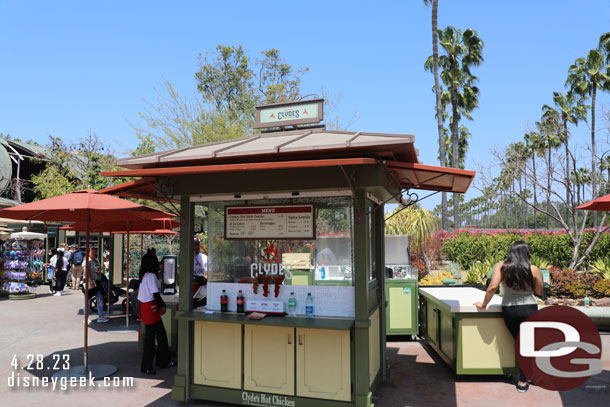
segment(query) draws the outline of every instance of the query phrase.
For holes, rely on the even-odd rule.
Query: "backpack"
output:
[[[83,259],[84,257],[82,252],[80,251],[75,251],[72,255],[72,261],[74,265],[78,266],[82,265]]]

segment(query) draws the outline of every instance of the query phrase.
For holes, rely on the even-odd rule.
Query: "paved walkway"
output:
[[[52,377],[55,355],[69,355],[71,367],[82,364],[83,327],[83,315],[78,315],[83,295],[75,290],[62,297],[55,297],[45,294],[46,287],[38,287],[39,296],[33,300],[13,301],[4,298],[0,299],[0,404],[4,406],[25,405],[50,407],[91,406],[148,406],[152,407],[183,406],[188,404],[172,400],[170,394],[176,368],[160,370],[156,376],[143,376],[139,370],[141,352],[137,347],[137,333],[111,333],[106,330],[124,325],[124,318],[116,316],[107,324],[92,323],[89,332],[89,364],[101,363],[117,365],[117,378],[133,378],[133,387],[105,387],[98,381],[95,388],[58,389],[23,387],[24,379]],[[567,392],[551,392],[533,386],[523,395],[516,392],[514,385],[508,383],[501,377],[485,377],[467,378],[459,381],[423,342],[398,340],[388,343],[388,352],[392,368],[390,380],[382,384],[374,396],[376,407],[435,406],[501,407],[506,406],[610,406],[610,335],[602,335],[604,372],[577,389]],[[15,354],[21,365],[27,364],[27,355],[41,355],[44,363],[42,370],[27,371],[20,368],[16,370],[10,365]],[[226,404],[192,401],[189,405],[222,406]],[[14,388],[9,388],[9,378],[15,376]],[[17,386],[17,379],[21,379],[21,387]]]

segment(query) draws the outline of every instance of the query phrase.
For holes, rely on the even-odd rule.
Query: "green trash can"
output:
[[[542,300],[546,300],[547,296],[547,291],[549,290],[550,284],[550,272],[549,270],[544,268],[545,269],[540,269],[542,275],[543,281],[543,290],[542,297],[541,295]]]

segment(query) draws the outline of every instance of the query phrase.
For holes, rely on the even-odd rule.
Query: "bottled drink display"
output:
[[[222,295],[221,293],[220,300],[221,312],[227,312],[228,310],[228,296],[226,292],[226,290],[222,290]]]
[[[238,313],[243,313],[245,312],[244,307],[244,296],[241,289],[240,289],[236,299],[237,314]]]
[[[296,316],[296,312],[297,302],[295,297],[294,292],[291,292],[288,302],[288,315],[291,316]]]
[[[306,301],[306,308],[305,306],[306,312],[306,316],[309,317],[313,317],[314,313],[314,307],[313,298],[311,294],[312,293],[308,293]]]

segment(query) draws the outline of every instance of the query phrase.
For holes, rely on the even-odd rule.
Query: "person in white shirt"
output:
[[[196,241],[194,245],[194,277],[202,277],[207,279],[207,255],[206,255],[200,251],[200,244]]]
[[[66,282],[68,262],[68,255],[67,257],[62,249],[58,249],[56,253],[49,261],[51,265],[55,271],[55,281],[56,279],[55,289],[56,293],[53,296],[59,296],[63,295],[63,290]]]
[[[195,236],[194,241],[194,274],[193,295],[195,295],[198,291],[201,286],[207,286],[207,257],[205,254],[201,253],[200,242],[199,238]]]
[[[141,372],[150,375],[157,374],[153,367],[154,350],[155,340],[157,343],[156,362],[156,366],[163,368],[171,367],[177,365],[171,359],[167,336],[161,317],[166,312],[166,307],[164,302],[160,295],[158,276],[159,274],[159,263],[155,256],[149,251],[142,257],[140,273],[141,279],[138,290],[138,297],[141,319],[145,326],[144,335],[144,349],[141,364]]]

